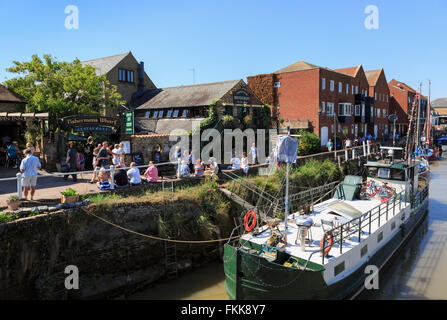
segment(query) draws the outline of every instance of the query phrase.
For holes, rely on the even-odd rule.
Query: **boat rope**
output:
[[[180,240],[163,238],[149,235],[140,233],[126,228],[115,224],[90,212],[83,210],[86,213],[110,225],[127,232],[143,237],[155,240],[162,241],[179,243],[190,244],[201,244],[219,242],[226,241],[239,238],[241,236],[235,236],[221,239],[205,240]]]

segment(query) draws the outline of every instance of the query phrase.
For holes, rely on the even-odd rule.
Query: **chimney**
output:
[[[144,81],[144,72],[145,74],[144,67],[144,62],[141,61],[140,64],[139,68],[138,85],[138,90],[144,90],[145,86]]]

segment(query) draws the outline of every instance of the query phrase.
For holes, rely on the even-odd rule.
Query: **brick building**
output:
[[[390,133],[389,128],[389,123],[388,118],[389,112],[390,96],[390,92],[386,78],[383,68],[377,70],[370,70],[365,72],[368,81],[369,87],[369,96],[374,99],[374,123],[373,127],[372,134],[376,139],[380,139],[387,138]]]
[[[247,77],[247,83],[263,102],[272,106],[272,116],[284,120],[280,126],[287,126],[290,120],[291,130],[306,129],[318,135],[321,139],[321,145],[324,146],[330,138],[336,135],[342,139],[358,137],[371,133],[372,127],[364,126],[374,120],[374,108],[373,99],[368,97],[369,83],[361,65],[354,67],[335,70],[325,68],[302,61],[296,63],[272,73]]]

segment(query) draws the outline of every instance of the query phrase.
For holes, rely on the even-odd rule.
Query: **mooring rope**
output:
[[[149,238],[155,240],[170,242],[180,243],[191,244],[197,244],[212,243],[217,242],[226,241],[239,238],[241,236],[236,236],[222,239],[206,240],[181,240],[162,238],[145,234],[140,233],[126,228],[115,224],[90,212],[83,210],[86,213],[108,224],[127,232],[147,238]]]

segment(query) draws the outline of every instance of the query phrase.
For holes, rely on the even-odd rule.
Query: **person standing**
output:
[[[328,143],[327,141],[327,147],[329,152],[331,152],[333,147],[333,144],[332,139],[329,139]]]
[[[106,169],[109,169],[110,167],[110,159],[111,157],[109,153],[111,153],[109,150],[107,141],[104,141],[100,150],[97,156],[98,165],[100,168],[102,167]]]
[[[6,168],[7,168],[12,165],[13,168],[17,168],[17,149],[13,143],[8,142],[7,151]]]
[[[345,142],[345,147],[347,148],[351,148],[352,146],[352,142],[350,138],[347,138]]]
[[[75,172],[77,169],[77,150],[73,147],[73,143],[69,143],[69,148],[67,152],[66,163],[67,163],[69,172]],[[71,175],[73,179],[73,183],[77,181],[77,175],[73,173]],[[63,179],[66,180],[68,179],[69,175],[68,173],[67,175],[65,175]]]
[[[21,162],[20,167],[20,171],[23,177],[22,183],[24,188],[24,192],[25,200],[28,196],[28,192],[30,189],[30,198],[32,201],[35,193],[38,172],[41,168],[41,164],[39,159],[32,155],[32,151],[29,149],[25,149],[25,158]]]

